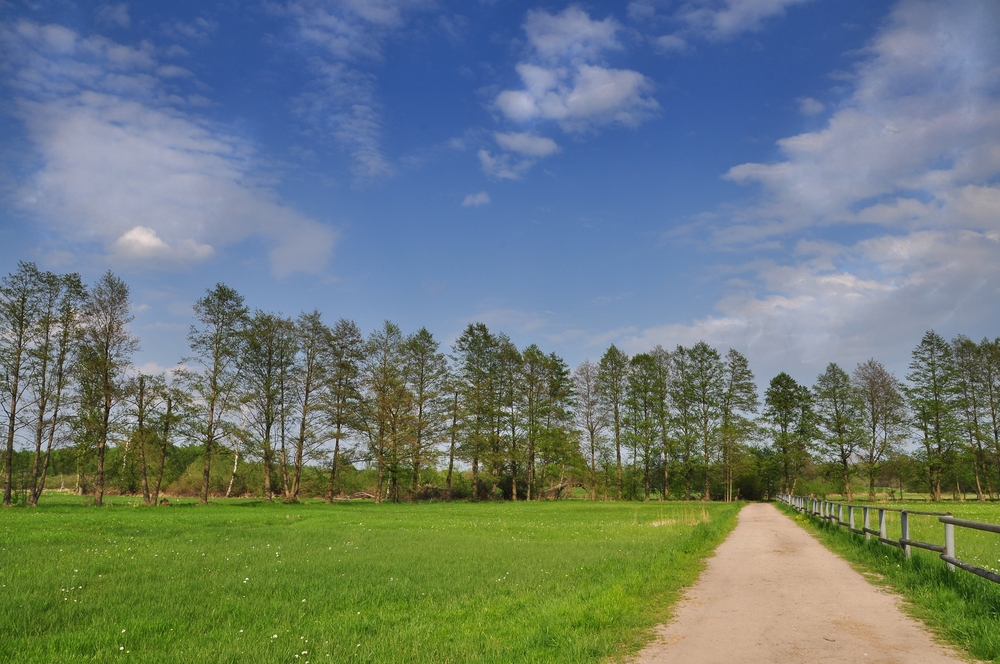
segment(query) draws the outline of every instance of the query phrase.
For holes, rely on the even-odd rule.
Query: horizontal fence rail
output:
[[[957,568],[972,573],[996,583],[1000,583],[1000,575],[959,559],[955,551],[955,527],[1000,534],[1000,525],[955,518],[950,512],[934,512],[910,510],[879,506],[847,504],[823,499],[779,493],[778,499],[794,509],[845,528],[858,535],[864,535],[866,539],[877,538],[882,544],[902,549],[909,559],[913,547],[938,553],[951,572]],[[910,516],[935,516],[943,526],[944,545],[910,539],[911,525]],[[887,513],[899,513],[901,538],[893,539],[888,536],[886,517]],[[856,514],[861,511],[862,527],[856,527]],[[871,517],[877,513],[877,528],[872,527]]]

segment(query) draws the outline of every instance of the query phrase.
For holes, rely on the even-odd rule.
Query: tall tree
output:
[[[240,360],[245,339],[243,332],[247,322],[248,310],[241,295],[226,285],[219,283],[194,304],[194,312],[198,325],[192,325],[187,336],[193,355],[184,361],[196,364],[197,369],[177,373],[192,397],[193,416],[190,422],[195,439],[204,444],[203,474],[200,501],[205,505],[209,498],[211,463],[218,447],[233,428],[227,418],[238,406],[237,388],[240,376]]]
[[[612,343],[599,362],[598,369],[598,390],[603,408],[606,413],[613,437],[616,459],[617,498],[622,499],[623,484],[621,452],[623,424],[622,420],[623,410],[627,392],[629,365],[629,357]]]
[[[799,384],[787,373],[782,372],[772,379],[765,394],[765,408],[764,415],[770,425],[774,447],[777,452],[782,471],[783,491],[787,493],[793,493],[800,473],[808,458],[808,452],[813,436],[813,415],[811,394],[808,388]]]
[[[987,426],[988,389],[986,384],[987,378],[987,359],[982,347],[963,334],[952,341],[955,364],[960,415],[962,421],[965,447],[972,456],[978,501],[985,501],[988,493],[992,497],[992,490],[988,469],[988,458],[984,443],[989,438]],[[985,481],[986,491],[982,490]]]
[[[404,377],[412,398],[412,430],[407,445],[412,474],[411,491],[415,495],[419,488],[420,468],[434,464],[436,446],[443,432],[447,409],[446,381],[447,375],[447,360],[445,355],[439,351],[439,344],[425,327],[407,337],[403,345]]]
[[[703,341],[699,341],[689,351],[691,388],[697,417],[699,443],[703,462],[704,482],[702,500],[707,501],[711,499],[711,478],[710,474],[712,458],[716,453],[720,439],[720,430],[723,418],[722,403],[725,391],[725,370],[720,353]]]
[[[381,502],[383,495],[388,494],[394,503],[399,501],[399,483],[404,457],[405,442],[410,433],[412,396],[406,388],[403,348],[403,338],[400,327],[386,320],[382,327],[369,335],[365,348],[365,360],[362,371],[363,381],[360,422],[368,441],[370,454],[376,463],[377,481],[376,503]]]
[[[699,439],[699,423],[694,368],[690,350],[679,345],[670,356],[670,375],[669,394],[671,409],[670,428],[673,441],[672,446],[677,454],[684,482],[684,500],[691,500],[695,468],[694,457]]]
[[[512,499],[517,500],[517,479],[521,468],[526,465],[530,486],[534,468],[533,459],[527,458],[521,442],[524,430],[521,416],[523,391],[520,378],[523,358],[515,345],[504,333],[496,335],[497,345],[493,360],[492,398],[494,402],[494,424],[490,439],[489,454],[492,479],[491,498],[496,498],[502,471],[510,469],[510,483]]]
[[[480,462],[488,451],[493,428],[496,406],[493,396],[494,392],[493,381],[494,374],[493,367],[498,346],[497,339],[484,323],[473,323],[468,325],[453,345],[453,356],[456,367],[456,377],[459,381],[461,398],[464,403],[467,417],[464,429],[463,451],[471,466],[473,485],[473,501],[480,497]]]
[[[875,501],[875,484],[881,464],[887,461],[905,433],[906,411],[901,386],[896,378],[880,363],[872,358],[857,367],[852,377],[852,383],[861,403],[860,423],[864,430],[861,452],[862,465],[868,478],[868,499]]]
[[[573,409],[575,405],[575,395],[569,367],[563,359],[554,353],[547,355],[547,390],[545,404],[543,410],[545,419],[544,426],[539,441],[538,457],[542,480],[547,476],[556,479],[556,486],[565,487],[567,475],[575,469],[581,467],[583,463],[576,432],[573,428]]]
[[[37,322],[41,312],[43,288],[43,276],[34,263],[19,262],[17,270],[0,280],[0,362],[3,371],[2,382],[3,393],[2,404],[6,411],[6,420],[4,464],[5,471],[3,505],[10,506],[12,498],[15,437],[22,420],[20,412],[22,398],[29,385],[28,375],[29,355],[37,329]]]
[[[588,461],[588,479],[590,498],[593,502],[597,496],[597,463],[603,442],[601,436],[606,423],[597,388],[598,366],[589,360],[586,360],[575,368],[573,375],[574,389],[577,396],[577,407],[575,411],[577,424],[584,433],[585,451]]]
[[[746,357],[734,349],[730,349],[725,358],[723,369],[724,388],[720,405],[723,466],[724,500],[728,502],[733,500],[733,481],[736,452],[744,441],[748,440],[754,431],[754,423],[751,416],[757,412],[759,402],[755,380]]]
[[[522,384],[523,400],[523,416],[527,448],[527,499],[540,498],[537,491],[535,472],[539,445],[544,432],[549,388],[549,376],[550,370],[548,358],[537,345],[532,344],[526,348],[522,354],[523,359],[520,378]]]
[[[670,492],[670,467],[674,453],[674,439],[671,433],[671,392],[673,379],[671,353],[657,344],[650,352],[651,357],[655,360],[655,366],[658,376],[658,380],[663,385],[662,399],[656,406],[656,414],[662,450],[663,490],[661,494],[661,499],[665,500]]]
[[[851,478],[855,454],[865,441],[861,425],[865,411],[861,393],[851,382],[850,376],[836,363],[830,363],[824,372],[818,377],[813,389],[813,396],[819,432],[819,448],[825,456],[836,463],[840,469],[842,488],[848,502],[853,500]]]
[[[36,415],[34,423],[34,450],[28,499],[29,505],[36,506],[43,490],[57,434],[65,418],[65,406],[69,400],[71,370],[79,337],[80,311],[86,292],[78,274],[58,275],[44,272],[41,313],[38,319],[37,343],[30,353],[33,399]]]
[[[280,455],[280,466],[285,487],[287,483],[284,428],[287,401],[286,388],[294,359],[294,328],[291,321],[271,313],[256,311],[246,326],[242,362],[242,401],[248,409],[249,423],[255,435],[255,446],[263,461],[263,489],[266,499],[271,500],[274,494],[273,477],[276,446]]]
[[[328,428],[322,418],[323,413],[321,405],[329,385],[327,380],[328,368],[324,360],[326,352],[329,347],[332,331],[323,323],[319,310],[308,313],[302,313],[295,322],[294,331],[298,352],[295,392],[298,410],[298,430],[294,438],[291,482],[285,497],[287,501],[297,501],[301,486],[302,472],[308,454],[325,441]]]
[[[907,378],[909,382],[906,393],[912,412],[914,425],[921,433],[926,456],[928,479],[933,500],[939,501],[944,470],[960,434],[960,427],[956,411],[959,395],[953,353],[950,344],[934,331],[927,331],[912,353]]]
[[[979,344],[982,359],[983,389],[982,399],[985,403],[986,416],[988,420],[987,431],[987,436],[989,440],[995,468],[1000,472],[1000,338],[992,341],[985,337]]]
[[[660,405],[664,400],[665,386],[656,359],[648,353],[641,353],[631,357],[624,419],[626,434],[626,439],[630,441],[633,452],[633,471],[638,463],[642,463],[643,496],[646,501],[650,499],[652,472],[659,450],[661,438],[659,428],[661,421],[658,415]],[[634,490],[631,497],[637,497]]]
[[[128,331],[128,324],[134,319],[130,312],[129,289],[125,282],[109,271],[101,277],[88,294],[83,310],[83,331],[79,354],[79,380],[89,398],[84,401],[87,410],[86,421],[97,452],[97,469],[94,504],[99,506],[103,503],[105,472],[104,465],[106,448],[113,425],[112,414],[123,399],[125,374],[131,364],[131,355],[139,349],[139,340]]]
[[[333,501],[343,441],[349,430],[358,426],[358,406],[360,399],[360,379],[361,365],[365,356],[365,344],[360,330],[354,321],[342,318],[334,325],[324,357],[326,367],[327,387],[322,406],[332,433],[334,448],[331,455],[331,466],[326,499],[328,503]]]

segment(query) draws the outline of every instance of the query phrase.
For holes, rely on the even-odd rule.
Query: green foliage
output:
[[[666,619],[679,590],[696,578],[703,560],[734,526],[739,504],[621,503],[569,501],[545,503],[374,505],[369,502],[289,505],[227,500],[194,510],[194,498],[163,508],[130,507],[136,503],[110,496],[104,509],[82,507],[82,498],[67,497],[35,509],[0,512],[0,579],[5,595],[0,607],[0,660],[24,662],[78,661],[193,662],[357,661],[374,662],[597,662],[634,651],[652,636],[651,627]]]

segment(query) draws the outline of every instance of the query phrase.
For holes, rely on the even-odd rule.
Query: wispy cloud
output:
[[[351,173],[358,185],[390,176],[394,170],[382,144],[382,106],[378,99],[377,78],[364,68],[381,62],[385,43],[390,36],[404,27],[408,14],[434,6],[429,0],[292,0],[284,6],[283,12],[294,23],[296,39],[313,52],[307,59],[307,65],[314,75],[313,84],[296,99],[295,110],[314,134],[334,141],[351,156]]]
[[[628,5],[628,16],[634,21],[646,24],[667,22],[676,26],[674,31],[656,38],[655,43],[659,50],[666,53],[687,51],[691,49],[691,42],[699,40],[724,41],[746,32],[756,32],[762,30],[770,19],[782,16],[789,7],[807,3],[813,0],[692,0],[681,4],[670,13],[658,15],[658,4],[652,0],[635,0]]]
[[[41,164],[17,190],[16,206],[59,232],[69,242],[100,243],[115,262],[147,267],[172,268],[209,259],[217,249],[257,237],[270,247],[271,268],[278,275],[324,269],[336,240],[334,231],[280,203],[272,190],[255,182],[258,172],[252,146],[200,117],[192,109],[199,104],[176,86],[174,72],[164,72],[160,51],[148,41],[132,47],[97,36],[85,37],[65,27],[24,21],[0,26],[0,47],[13,75],[8,80],[18,118],[24,123]]]

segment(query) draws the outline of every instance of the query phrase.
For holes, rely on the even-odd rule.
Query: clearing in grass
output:
[[[237,500],[200,507],[139,508],[118,497],[106,508],[82,507],[83,498],[66,497],[39,508],[0,512],[0,582],[5,597],[0,607],[0,661],[208,661],[217,662],[346,661],[385,662],[591,662],[635,651],[651,635],[650,628],[665,619],[679,589],[694,581],[706,557],[734,526],[740,504],[550,502],[546,503],[374,505],[367,503],[281,505]]]

